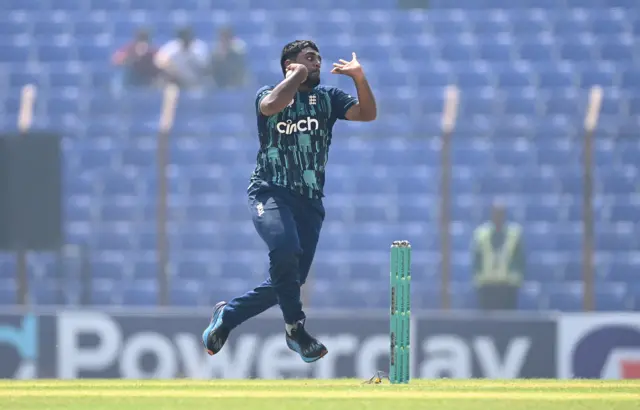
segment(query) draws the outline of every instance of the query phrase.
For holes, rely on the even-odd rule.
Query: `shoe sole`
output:
[[[305,363],[312,363],[319,360],[325,356],[328,352],[328,350],[326,349],[322,351],[320,355],[316,357],[310,358],[305,357],[300,354],[299,354],[302,359]]]
[[[322,358],[328,353],[328,349],[325,348],[318,356],[310,357],[306,357],[302,355],[299,351],[293,348],[290,344],[288,340],[287,341],[287,347],[291,350],[298,354],[305,363],[312,363]]]
[[[206,344],[206,341],[213,330],[216,322],[218,318],[221,311],[227,303],[223,301],[218,303],[214,307],[210,323],[203,333],[203,344],[208,355],[212,356],[218,353],[209,349]],[[218,352],[221,350],[219,348]]]

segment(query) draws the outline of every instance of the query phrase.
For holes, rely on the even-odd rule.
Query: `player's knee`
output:
[[[271,257],[271,264],[280,268],[285,269],[293,269],[297,270],[299,263],[299,256],[297,253],[290,251],[284,252],[274,252]]]

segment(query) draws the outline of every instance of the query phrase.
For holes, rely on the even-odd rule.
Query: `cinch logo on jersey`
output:
[[[559,377],[566,378],[618,379],[640,379],[640,314],[619,315],[597,314],[595,315],[569,315],[560,319],[559,344]]]
[[[297,132],[304,132],[318,130],[319,128],[319,123],[317,119],[310,117],[306,117],[295,122],[291,120],[284,122],[278,122],[276,125],[276,130],[281,134],[290,135]]]

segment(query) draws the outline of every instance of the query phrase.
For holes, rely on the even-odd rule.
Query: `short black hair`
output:
[[[186,40],[190,40],[194,38],[193,32],[191,28],[187,26],[183,27],[181,27],[176,31],[176,35],[179,39]]]
[[[150,39],[150,31],[145,27],[140,27],[135,34],[135,37],[137,41],[149,41]]]
[[[286,74],[286,70],[285,63],[286,60],[294,59],[303,49],[307,48],[311,48],[319,53],[319,48],[313,41],[309,40],[295,40],[285,45],[282,50],[280,61],[282,71],[284,76]]]

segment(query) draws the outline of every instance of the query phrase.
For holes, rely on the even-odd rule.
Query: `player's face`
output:
[[[494,224],[498,227],[502,227],[505,217],[505,213],[503,208],[497,206],[493,208],[492,213],[492,219]]]
[[[322,59],[319,53],[311,48],[309,47],[302,50],[298,55],[295,62],[300,64],[305,65],[308,70],[308,75],[306,81],[303,83],[304,85],[312,88],[316,86],[320,83],[320,73],[321,63]]]

